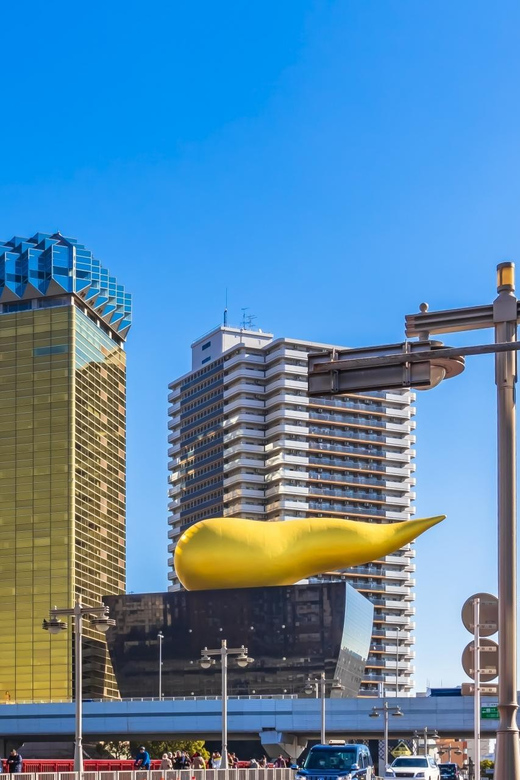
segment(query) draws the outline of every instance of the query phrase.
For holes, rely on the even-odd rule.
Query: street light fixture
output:
[[[221,647],[217,649],[209,649],[206,647],[201,651],[200,666],[205,670],[211,668],[216,662],[212,656],[220,656],[221,664],[222,688],[222,732],[221,765],[223,769],[228,769],[228,754],[227,743],[228,739],[227,724],[228,699],[227,686],[228,656],[237,656],[237,664],[243,669],[255,660],[248,656],[248,649],[243,645],[239,648],[227,648],[227,640],[222,640]]]
[[[82,723],[82,649],[83,621],[85,617],[90,618],[90,623],[92,627],[106,634],[110,627],[115,626],[116,621],[109,617],[109,607],[105,605],[98,607],[89,607],[82,605],[77,595],[75,606],[71,608],[59,609],[55,607],[49,612],[49,620],[43,619],[42,628],[52,635],[56,635],[67,629],[67,623],[58,616],[69,616],[74,619],[75,659],[75,731],[74,772],[83,772]]]
[[[384,766],[380,768],[380,774],[386,774],[386,768],[388,764],[389,748],[389,717],[390,713],[394,717],[402,717],[404,714],[399,706],[389,706],[386,700],[381,708],[374,706],[370,712],[368,717],[376,718],[383,714],[384,734]]]
[[[329,685],[332,691],[343,691],[344,687],[337,678],[326,679],[325,672],[322,672],[316,679],[309,678],[305,686],[304,691],[308,696],[314,693],[316,698],[321,698],[320,743],[325,745],[326,735],[326,689]]]
[[[406,337],[417,337],[419,341],[350,350],[339,350],[309,356],[309,396],[324,397],[366,391],[413,388],[429,389],[443,380],[459,374],[464,370],[464,356],[495,353],[495,382],[497,387],[498,579],[499,620],[499,708],[500,721],[497,733],[495,772],[495,780],[520,780],[520,741],[516,715],[518,709],[516,655],[517,640],[516,441],[516,408],[515,404],[516,352],[520,347],[517,337],[517,325],[520,320],[520,306],[515,294],[514,263],[500,263],[497,268],[497,299],[491,304],[429,313],[427,304],[421,304],[419,313],[406,316]],[[494,327],[496,343],[448,349],[441,342],[429,340],[432,335],[475,330]]]

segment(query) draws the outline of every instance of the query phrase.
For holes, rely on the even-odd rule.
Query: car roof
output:
[[[345,744],[328,745],[318,744],[311,747],[311,751],[317,748],[321,750],[330,750],[332,751],[340,749],[349,748],[366,748],[366,746],[361,744],[349,744],[345,743]]]

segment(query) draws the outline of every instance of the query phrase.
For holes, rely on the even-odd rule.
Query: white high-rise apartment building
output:
[[[170,542],[170,591],[181,587],[173,569],[173,554],[177,540],[190,525],[208,516],[234,516],[269,521],[300,517],[336,517],[384,523],[409,519],[413,513],[413,422],[412,392],[375,392],[325,400],[307,397],[307,355],[332,346],[294,339],[278,338],[263,332],[220,326],[192,344],[192,371],[171,383],[169,396]],[[373,602],[375,609],[373,638],[361,694],[378,695],[382,683],[389,694],[408,695],[412,689],[414,629],[414,548],[409,545],[383,559],[339,573],[331,572],[322,578],[345,578]]]

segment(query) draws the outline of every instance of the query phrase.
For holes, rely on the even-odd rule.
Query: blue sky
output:
[[[0,74],[4,111],[0,134],[0,236],[58,230],[87,244],[134,294],[134,324],[128,343],[128,590],[162,590],[166,585],[167,382],[189,368],[189,342],[220,321],[227,287],[231,322],[239,322],[241,306],[257,315],[256,325],[280,335],[356,345],[402,340],[404,314],[414,312],[423,299],[434,309],[488,302],[494,297],[496,262],[520,257],[519,213],[520,197],[518,4],[513,2],[393,0],[182,1],[38,2],[31,0],[1,6],[3,65]],[[417,686],[462,682],[460,654],[469,637],[460,626],[460,606],[472,592],[496,589],[495,422],[492,357],[470,358],[465,375],[417,398],[417,516],[446,512],[449,520],[423,537],[417,544]],[[493,336],[485,331],[451,339],[451,343],[479,343]]]

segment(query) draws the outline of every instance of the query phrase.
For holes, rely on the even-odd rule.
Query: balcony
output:
[[[376,442],[383,445],[385,441],[384,437],[378,434],[371,434],[367,432],[348,431],[341,428],[332,428],[325,426],[318,426],[311,423],[308,429],[310,434],[326,437],[328,436],[341,439],[358,440],[366,442]]]
[[[264,424],[264,415],[262,414],[243,412],[239,412],[224,418],[223,427],[227,429],[240,424]]]
[[[246,427],[247,426],[241,426],[240,428],[236,428],[224,435],[223,440],[225,444],[229,442],[234,441],[239,438],[254,438],[263,439],[265,435],[263,429]]]
[[[267,395],[275,390],[282,389],[288,390],[292,389],[302,391],[307,389],[307,377],[305,376],[301,379],[299,379],[293,376],[293,377],[278,378],[268,382],[265,386],[265,391]]]
[[[258,409],[265,410],[265,402],[260,399],[255,399],[239,396],[234,399],[224,404],[224,414],[227,416],[236,411],[244,409]]]
[[[229,476],[224,479],[223,484],[225,488],[229,487],[235,484],[242,484],[253,483],[264,484],[264,478],[263,474],[255,474],[238,472],[233,474]]]
[[[309,417],[308,413],[305,411],[289,409],[282,407],[277,408],[268,412],[265,417],[266,422],[271,423],[274,421],[279,419],[283,421],[295,420],[308,421]]]
[[[370,510],[359,506],[348,505],[347,503],[332,502],[326,501],[321,502],[314,500],[309,500],[309,509],[324,513],[329,511],[335,513],[358,515],[364,515],[372,517],[376,516],[380,517],[384,516],[384,512],[377,509]]]
[[[229,386],[233,383],[239,380],[254,380],[264,380],[264,369],[249,367],[243,365],[229,371],[225,376],[226,385]]]
[[[263,380],[249,381],[243,380],[226,386],[223,392],[223,396],[225,400],[233,397],[238,394],[242,394],[246,393],[251,394],[264,394],[264,384]]]
[[[264,454],[264,448],[263,444],[248,444],[244,442],[239,443],[226,448],[224,452],[224,456],[226,459],[236,454],[249,453],[255,453]]]
[[[232,516],[236,516],[243,517],[249,515],[265,515],[265,509],[263,505],[252,504],[246,501],[235,501],[229,507],[225,507],[223,511],[223,517]]]
[[[262,458],[256,459],[244,455],[243,457],[236,458],[225,463],[223,468],[224,472],[231,472],[240,469],[259,469],[264,471],[264,462]]]

